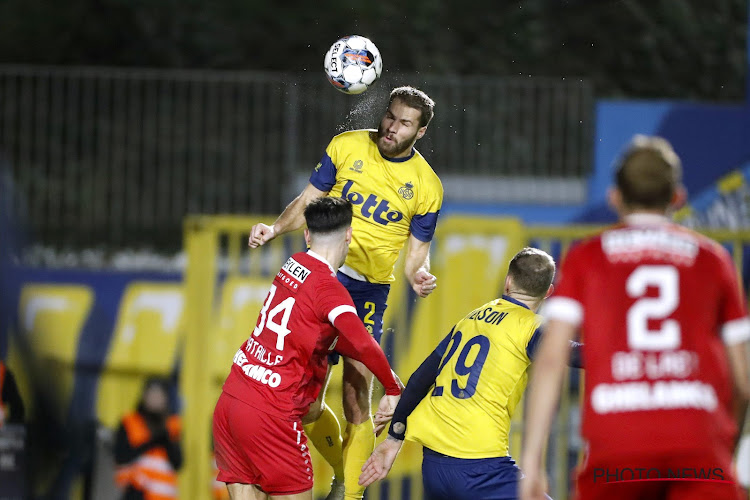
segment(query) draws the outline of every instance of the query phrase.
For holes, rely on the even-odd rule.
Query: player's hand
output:
[[[379,445],[375,449],[362,468],[362,473],[359,479],[360,486],[368,486],[378,480],[385,478],[390,470],[404,442],[389,436]]]
[[[377,437],[380,435],[392,417],[401,396],[394,396],[384,395],[381,399],[378,409],[374,417],[374,431]]]
[[[416,294],[421,297],[424,298],[431,294],[436,288],[436,277],[428,272],[424,268],[420,268],[415,274],[412,287]]]
[[[520,483],[520,500],[547,500],[549,497],[545,494],[548,488],[546,476],[542,471],[534,468],[523,469],[524,475]]]
[[[256,248],[276,237],[276,233],[273,225],[269,226],[262,223],[258,223],[252,227],[248,241],[248,246],[251,248]]]

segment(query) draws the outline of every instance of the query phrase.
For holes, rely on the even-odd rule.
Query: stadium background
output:
[[[209,414],[234,350],[253,323],[273,273],[285,255],[303,245],[297,234],[250,254],[242,243],[252,221],[271,219],[299,191],[330,137],[341,130],[375,126],[391,86],[407,82],[422,87],[437,100],[436,119],[418,146],[444,181],[446,200],[434,246],[433,262],[440,286],[434,297],[418,302],[398,281],[385,320],[394,330],[384,344],[401,377],[407,377],[453,323],[474,306],[497,295],[509,254],[530,242],[560,255],[571,240],[614,218],[603,203],[613,157],[634,133],[660,134],[672,141],[683,160],[691,204],[677,218],[710,231],[728,244],[741,268],[749,252],[750,98],[748,78],[748,7],[746,1],[573,1],[477,2],[457,8],[446,2],[379,3],[337,2],[289,7],[256,2],[155,2],[77,1],[65,5],[29,0],[5,2],[0,8],[0,342],[0,354],[17,373],[29,411],[28,490],[37,498],[116,498],[111,481],[111,431],[123,413],[133,408],[144,379],[151,374],[171,375],[179,387],[173,398],[186,417],[184,499],[210,497]],[[350,31],[370,36],[380,47],[386,69],[382,81],[360,98],[337,93],[323,80],[320,59],[332,40]],[[554,498],[566,498],[569,472],[580,450],[575,403],[579,380],[574,375],[547,455]],[[405,451],[389,481],[368,491],[368,498],[420,498],[419,449]],[[316,460],[316,494],[323,494],[327,481],[325,466]],[[511,454],[519,456],[519,428],[515,426]],[[0,489],[19,486],[3,474]],[[236,214],[215,217],[188,214]]]

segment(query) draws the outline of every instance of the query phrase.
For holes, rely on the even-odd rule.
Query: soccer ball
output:
[[[325,55],[324,68],[328,79],[333,86],[342,92],[349,94],[359,94],[365,91],[380,77],[382,70],[382,60],[379,51],[373,42],[367,38],[356,35],[352,35],[341,38],[334,43]]]

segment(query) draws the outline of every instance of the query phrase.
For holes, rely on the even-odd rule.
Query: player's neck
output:
[[[506,295],[523,304],[527,306],[532,312],[537,312],[542,303],[543,299],[536,298],[522,293],[511,291],[506,291]]]
[[[669,220],[669,216],[662,210],[636,209],[628,211],[623,211],[620,216],[621,221],[626,224],[657,223],[662,223]]]
[[[309,251],[314,253],[318,257],[324,260],[332,269],[336,270],[339,266],[335,265],[341,260],[341,254],[340,250],[329,247],[325,245],[310,245]]]
[[[668,211],[662,208],[649,208],[638,206],[630,206],[624,205],[619,208],[618,212],[621,219],[626,217],[635,215],[644,214],[654,216],[668,217]]]

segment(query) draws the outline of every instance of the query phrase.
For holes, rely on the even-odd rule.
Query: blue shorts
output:
[[[461,459],[440,454],[425,447],[423,453],[422,471],[425,500],[489,500],[514,499],[518,498],[519,481],[523,475],[510,457],[504,457],[477,459]]]
[[[390,284],[383,284],[366,282],[354,279],[338,271],[337,278],[348,291],[352,299],[357,310],[357,314],[363,322],[367,330],[379,344],[383,333],[383,315],[387,305],[386,303],[390,288]],[[337,364],[341,355],[334,351],[328,357],[329,364]]]

